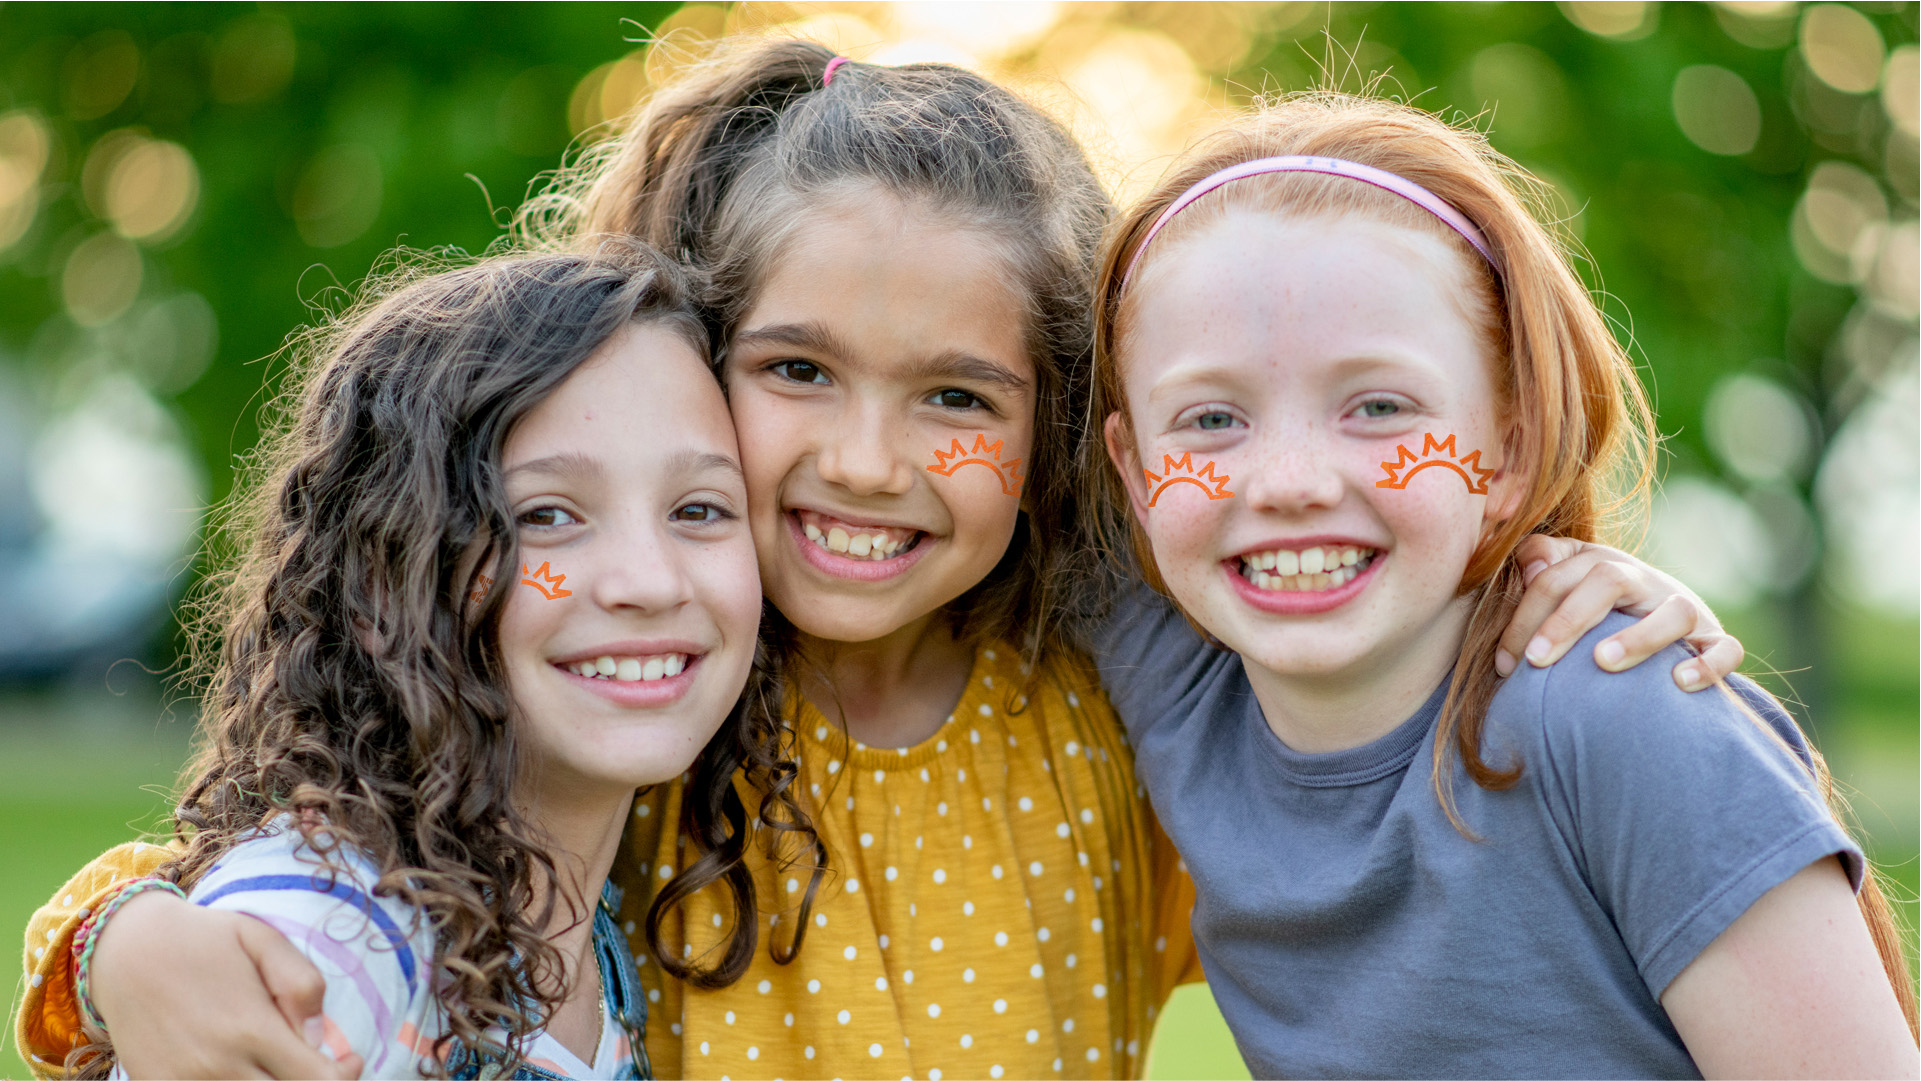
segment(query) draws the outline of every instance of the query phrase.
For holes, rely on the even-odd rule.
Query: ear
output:
[[[1146,483],[1130,425],[1120,411],[1108,415],[1104,424],[1104,434],[1107,451],[1120,475],[1136,518],[1144,528],[1147,522],[1147,498]]]

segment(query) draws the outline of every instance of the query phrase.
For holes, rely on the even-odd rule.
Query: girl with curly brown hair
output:
[[[637,788],[686,777],[692,828],[747,832],[733,774],[742,766],[770,824],[783,831],[804,823],[784,791],[793,771],[754,695],[740,694],[756,658],[761,599],[737,446],[683,272],[640,245],[615,241],[590,254],[503,257],[423,277],[391,276],[348,316],[306,338],[290,418],[232,524],[247,550],[202,619],[219,648],[206,701],[205,737],[176,816],[185,845],[151,879],[194,904],[257,916],[320,968],[326,982],[318,1037],[335,1059],[357,1057],[372,1076],[646,1077],[645,1001],[607,879]],[[96,1074],[112,1060],[111,1044],[96,1044],[68,1060]],[[80,1000],[85,1008],[90,952],[82,947]],[[733,932],[752,950],[753,922]]]

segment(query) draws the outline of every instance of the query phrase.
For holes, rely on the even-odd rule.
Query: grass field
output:
[[[0,697],[0,873],[0,934],[16,944],[28,918],[87,858],[159,821],[171,803],[165,795],[188,745],[185,720],[161,720],[152,686],[140,685],[121,696],[46,693]],[[1917,725],[1914,659],[1921,632],[1913,624],[1851,631],[1860,648],[1844,650],[1850,664],[1869,668],[1850,681],[1841,720],[1823,728],[1821,738],[1842,789],[1850,798],[1859,831],[1870,840],[1876,860],[1893,877],[1905,924],[1914,928],[1918,859],[1917,763],[1921,763],[1921,725]],[[1163,1013],[1150,1056],[1150,1078],[1246,1078],[1247,1072],[1204,986],[1179,991]],[[20,954],[10,945],[0,951],[0,986],[10,990],[9,1017],[21,991]],[[11,1023],[0,1041],[0,1075],[25,1074],[25,1066],[14,1050]],[[1749,642],[1751,631],[1735,626]]]

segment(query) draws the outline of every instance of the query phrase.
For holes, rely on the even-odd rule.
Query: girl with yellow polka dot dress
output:
[[[746,836],[759,805],[744,786],[745,817],[689,837],[683,783],[640,793],[613,873],[650,1002],[646,1046],[660,1077],[1138,1077],[1156,1013],[1176,982],[1198,976],[1187,926],[1192,891],[1146,805],[1123,735],[1074,634],[1099,592],[1074,470],[1085,444],[1092,260],[1111,208],[1078,147],[1060,125],[989,81],[953,66],[852,64],[814,43],[766,42],[731,48],[661,90],[583,169],[523,214],[562,245],[610,233],[637,235],[698,262],[713,280],[710,316],[737,429],[773,644],[789,676],[780,710],[798,751],[797,785],[821,844],[801,847],[776,828]],[[152,1015],[128,1029],[193,1047],[231,1073],[262,1068],[263,1048],[296,1035],[224,1032],[212,1019],[267,992],[249,977],[174,996],[120,994]],[[180,924],[115,943],[122,980],[179,988],[181,965],[248,967],[221,926]],[[29,1001],[21,1043],[57,1035],[58,1001]],[[689,897],[680,884],[742,846],[748,863]],[[762,922],[753,952],[722,947],[742,919]],[[29,931],[59,936],[72,910],[50,904]],[[138,869],[137,857],[112,852],[83,874]],[[272,987],[291,979],[271,957],[260,968]],[[648,921],[657,922],[663,956],[645,955]],[[760,904],[740,905],[749,875]]]

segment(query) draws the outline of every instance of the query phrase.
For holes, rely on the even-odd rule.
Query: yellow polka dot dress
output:
[[[958,708],[937,733],[916,748],[884,749],[853,743],[808,704],[797,711],[804,792],[832,861],[797,960],[780,966],[769,953],[769,934],[789,943],[806,870],[782,871],[757,852],[754,867],[762,918],[760,947],[746,976],[729,988],[703,992],[662,977],[640,932],[653,889],[673,875],[686,850],[672,828],[679,818],[680,785],[663,786],[640,797],[614,878],[627,892],[622,912],[650,998],[647,1047],[660,1077],[1119,1078],[1139,1076],[1154,1016],[1176,982],[1199,976],[1187,930],[1193,891],[1145,804],[1117,721],[1083,662],[1056,661],[1028,680],[1011,648],[982,648]],[[665,927],[664,946],[688,955],[718,942],[732,910],[710,889],[687,903]]]

